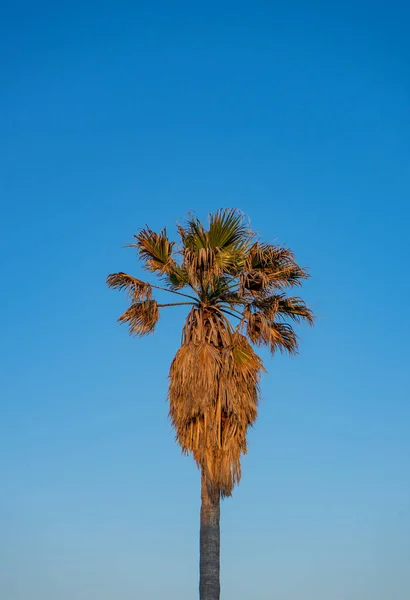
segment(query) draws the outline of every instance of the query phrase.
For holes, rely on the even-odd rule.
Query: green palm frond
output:
[[[179,290],[188,285],[190,285],[190,280],[188,274],[185,269],[176,263],[175,262],[173,269],[166,276],[166,280],[169,285],[171,290]]]
[[[246,254],[251,246],[251,241],[254,236],[243,214],[235,209],[221,209],[209,217],[210,223],[207,231],[203,225],[196,217],[191,216],[185,226],[179,226],[178,230],[181,238],[182,244],[183,265],[194,285],[214,285],[216,279],[226,274],[235,275],[245,263]]]
[[[231,276],[225,274],[214,279],[212,287],[209,290],[209,300],[210,304],[217,303],[225,303],[234,305],[236,303],[240,303],[247,302],[238,294],[237,287],[234,280]]]
[[[167,274],[171,274],[175,269],[175,262],[172,255],[172,251],[174,243],[169,240],[165,228],[157,234],[148,227],[144,229],[142,229],[134,236],[137,242],[129,245],[138,249],[139,256],[144,265],[147,270],[158,273],[162,275]]]
[[[209,220],[208,243],[211,248],[216,248],[220,250],[244,249],[250,246],[250,242],[254,236],[247,221],[242,213],[236,209],[219,209],[216,213],[209,216]]]
[[[196,251],[208,247],[207,233],[203,225],[200,220],[192,215],[191,214],[184,226],[178,225],[178,230],[181,240],[183,248]]]

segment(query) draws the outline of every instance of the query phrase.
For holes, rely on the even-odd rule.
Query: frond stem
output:
[[[230,306],[229,306],[229,311],[231,311],[235,313],[240,316],[241,319],[242,317],[242,313],[239,311],[235,309]],[[221,309],[227,311],[228,309],[224,308],[225,309]],[[229,304],[229,302],[226,303]]]
[[[227,314],[233,317],[239,319],[237,320],[242,320],[242,317],[240,317],[237,315],[225,309],[216,309],[219,311],[225,314]]]
[[[165,307],[175,306],[188,305],[194,305],[194,303],[192,302],[176,302],[178,303],[172,303],[158,304],[156,305],[160,308]]]
[[[230,281],[227,286],[227,289],[233,289],[239,287],[239,284],[237,280],[238,279],[237,277],[233,277]]]
[[[149,284],[151,287],[159,290],[185,297],[195,301],[197,301],[197,298],[194,297],[187,294],[182,293],[174,290],[172,290],[158,286],[151,284]]]

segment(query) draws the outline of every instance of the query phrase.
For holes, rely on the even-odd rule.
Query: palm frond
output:
[[[190,311],[186,319],[182,335],[183,343],[191,342],[198,343],[206,342],[211,343],[216,347],[220,347],[229,344],[230,336],[232,332],[232,327],[228,319],[220,312],[213,311],[215,310],[193,307]]]
[[[269,320],[273,320],[277,317],[279,306],[279,301],[282,296],[281,295],[271,294],[273,295],[260,297],[258,296],[254,297],[246,306],[247,310],[253,313],[260,312]]]
[[[272,340],[271,347],[271,351],[275,352],[277,348],[281,352],[286,352],[290,354],[296,354],[298,350],[298,338],[293,328],[289,324],[285,323],[274,323],[271,327],[271,334]]]
[[[267,346],[273,355],[278,350],[282,352],[286,352],[293,354],[297,352],[298,342],[296,334],[291,326],[286,323],[278,323],[274,321],[261,311],[252,312],[248,306],[244,312],[244,318],[243,322],[246,333],[252,343],[258,346]]]
[[[301,281],[309,276],[306,269],[299,266],[295,261],[293,252],[287,248],[256,242],[251,248],[248,254],[246,264],[240,278],[241,289],[243,293],[258,294],[268,294],[277,289],[291,287],[297,285],[301,285]]]
[[[154,300],[150,299],[134,303],[119,317],[118,321],[127,324],[129,329],[130,334],[138,336],[143,336],[153,332],[156,324],[159,318],[159,312],[157,302]]]
[[[314,314],[308,307],[305,301],[298,297],[286,297],[284,294],[276,297],[278,302],[277,313],[282,319],[290,318],[298,323],[305,321],[312,327],[314,323]]]
[[[207,286],[212,283],[213,280],[222,274],[222,269],[217,263],[215,250],[208,247],[193,248],[186,246],[183,252],[183,267],[187,274],[190,281],[194,288],[201,288],[202,291]]]
[[[137,301],[143,299],[147,300],[151,298],[152,288],[150,284],[140,280],[123,272],[119,272],[108,275],[106,282],[109,287],[123,291],[124,289],[130,298]]]
[[[207,247],[207,234],[205,229],[200,220],[192,215],[190,215],[185,225],[186,226],[179,225],[177,227],[183,247],[193,250],[199,250]]]
[[[305,301],[298,297],[288,297],[284,294],[273,294],[269,296],[261,298],[255,298],[248,304],[248,308],[254,312],[261,311],[269,320],[289,318],[298,323],[305,321],[310,325],[313,325],[314,319],[313,313],[308,307]]]
[[[234,275],[239,272],[244,263],[254,235],[242,213],[235,209],[221,209],[209,217],[210,221],[209,230],[205,230],[203,224],[195,217],[191,217],[184,227],[179,226],[178,230],[182,241],[183,266],[194,285],[212,286],[216,280],[226,274]]]
[[[179,265],[175,263],[173,269],[167,274],[166,279],[169,286],[171,290],[179,290],[188,285],[190,285],[190,280],[188,274],[184,268]]]
[[[172,251],[174,243],[169,240],[165,228],[157,234],[148,227],[142,229],[135,235],[136,243],[129,245],[138,249],[139,256],[144,265],[147,270],[158,273],[162,275],[167,274],[169,275],[175,271],[175,262],[172,255]]]
[[[228,249],[243,249],[250,247],[250,243],[254,235],[244,215],[237,209],[221,209],[209,216],[209,220],[208,243],[211,248],[216,248],[222,251]]]

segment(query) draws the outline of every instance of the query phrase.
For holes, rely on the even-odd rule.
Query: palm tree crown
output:
[[[137,233],[133,244],[145,269],[159,276],[162,285],[153,285],[121,272],[108,275],[107,282],[110,287],[126,291],[130,300],[130,307],[119,317],[119,321],[128,325],[131,334],[142,336],[154,331],[161,308],[183,304],[191,305],[183,328],[182,343],[171,365],[169,377],[169,414],[176,433],[176,439],[185,453],[191,453],[215,493],[228,497],[241,477],[240,457],[247,451],[246,440],[247,429],[256,421],[260,374],[264,369],[262,361],[252,346],[267,346],[273,354],[278,350],[295,354],[298,344],[297,337],[290,322],[313,321],[312,313],[303,300],[285,293],[287,289],[300,285],[308,276],[307,271],[296,263],[292,252],[287,248],[260,242],[243,214],[235,209],[222,209],[210,215],[207,230],[197,217],[190,216],[186,223],[178,227],[179,245],[169,240],[165,229],[156,234],[148,226]],[[180,296],[183,301],[160,305],[152,296],[155,288]]]

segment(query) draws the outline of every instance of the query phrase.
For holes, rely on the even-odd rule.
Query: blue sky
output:
[[[313,275],[302,292],[318,316],[315,329],[301,328],[300,356],[267,358],[259,422],[251,433],[241,486],[222,506],[222,598],[234,600],[406,600],[409,588],[410,524],[408,339],[410,320],[408,313],[410,92],[409,11],[404,2],[151,2],[3,2],[0,17],[0,167],[2,286],[1,300],[0,509],[0,596],[6,600],[71,600],[192,599],[197,593],[199,475],[191,459],[180,456],[166,415],[167,370],[180,339],[184,311],[162,315],[155,337],[135,341],[115,322],[126,300],[104,286],[107,273],[122,270],[141,275],[132,251],[122,246],[146,222],[156,230],[167,224],[170,234],[190,209],[202,217],[221,206],[240,206],[264,240],[288,244]]]

